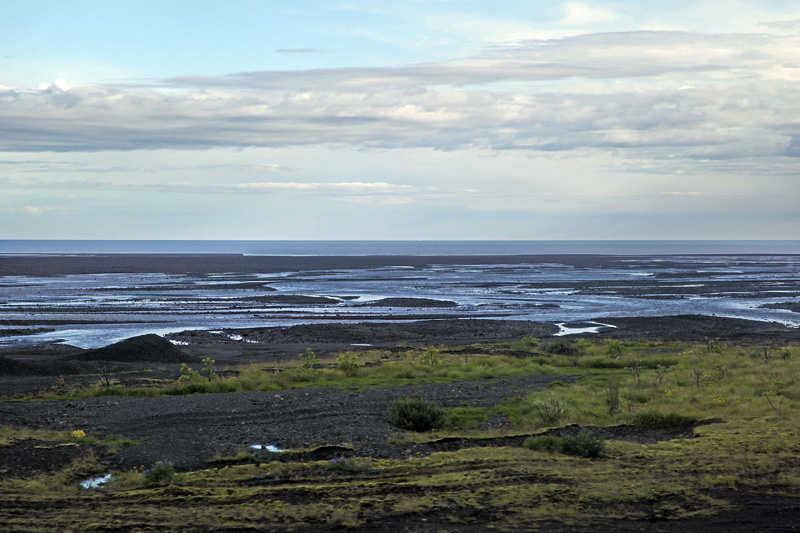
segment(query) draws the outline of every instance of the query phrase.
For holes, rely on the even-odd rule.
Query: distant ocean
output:
[[[609,255],[689,255],[800,254],[800,240],[616,240],[524,241],[514,240],[498,241],[458,240],[436,241],[330,241],[276,240],[272,241],[222,240],[0,240],[0,254],[136,254],[141,253],[164,254],[235,254],[269,256],[345,256],[400,255],[421,256],[440,255],[546,255],[569,254]]]

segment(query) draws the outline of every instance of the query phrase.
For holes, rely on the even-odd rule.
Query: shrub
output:
[[[202,374],[206,376],[209,381],[213,379],[218,378],[218,376],[215,370],[214,365],[216,361],[208,357],[204,359],[203,358],[202,362],[204,366],[202,370]]]
[[[526,440],[523,445],[530,450],[547,452],[552,453],[561,453],[574,456],[593,458],[597,457],[604,453],[606,448],[605,439],[601,436],[583,428],[577,435],[543,435],[532,437]]]
[[[347,352],[339,355],[337,359],[337,368],[349,376],[355,375],[360,365],[359,359],[357,354],[352,352]]]
[[[697,422],[696,418],[686,416],[675,413],[671,413],[663,414],[657,411],[650,411],[635,415],[631,421],[632,424],[638,426],[649,429],[663,429],[684,427],[692,425]]]
[[[443,427],[448,424],[448,418],[444,409],[434,402],[430,402],[421,398],[406,397],[397,399],[390,405],[388,413],[389,421],[392,425],[400,429],[421,432]]]
[[[178,381],[182,383],[198,380],[201,378],[200,374],[194,370],[185,363],[182,363],[180,370],[181,375]]]
[[[298,354],[298,358],[300,362],[300,368],[301,372],[308,374],[314,374],[319,370],[314,367],[318,362],[317,356],[312,349],[308,348],[304,354]]]
[[[538,347],[539,343],[539,339],[534,337],[523,337],[518,344],[518,348],[522,351],[534,351]]]
[[[152,468],[143,472],[145,484],[150,485],[163,484],[167,484],[171,483],[175,475],[175,469],[171,462],[167,461],[159,461],[154,464]]]
[[[424,363],[431,366],[438,366],[439,362],[439,351],[435,348],[430,348],[423,352],[420,356],[420,360]]]
[[[342,471],[355,472],[369,470],[372,465],[372,459],[368,458],[349,458],[340,457],[329,460],[328,464],[328,468],[332,470],[338,470]]]
[[[618,357],[622,354],[623,348],[622,342],[618,340],[614,339],[606,339],[605,344],[604,355],[614,358]]]
[[[563,416],[567,405],[566,401],[556,399],[554,400],[550,400],[535,402],[533,405],[543,424],[548,425],[552,425],[558,423]]]
[[[560,355],[574,355],[578,353],[578,347],[573,343],[563,338],[549,343],[544,346],[544,351],[549,354]]]

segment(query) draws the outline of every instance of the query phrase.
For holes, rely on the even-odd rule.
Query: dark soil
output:
[[[195,362],[199,360],[188,355],[167,340],[155,334],[148,334],[130,338],[99,349],[88,350],[65,356],[63,360],[94,361],[123,362],[172,363]]]
[[[648,341],[701,342],[716,339],[744,344],[765,344],[784,345],[800,341],[800,329],[787,327],[781,324],[715,316],[681,315],[662,317],[625,317],[597,318],[597,322],[615,325],[615,329],[605,331],[600,337],[644,340]]]

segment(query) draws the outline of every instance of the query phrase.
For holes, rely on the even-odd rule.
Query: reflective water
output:
[[[393,320],[446,317],[514,318],[558,323],[596,319],[613,316],[646,316],[698,314],[776,321],[795,326],[800,325],[800,313],[763,305],[797,304],[800,297],[800,256],[634,256],[607,258],[598,261],[572,260],[537,262],[531,259],[511,264],[435,264],[413,267],[404,264],[399,256],[396,266],[334,270],[170,275],[160,273],[71,275],[55,277],[0,276],[0,340],[0,346],[60,341],[85,348],[103,346],[134,335],[186,330],[275,326],[311,322]],[[15,335],[14,329],[53,329],[31,335]],[[419,299],[383,302],[387,298]]]

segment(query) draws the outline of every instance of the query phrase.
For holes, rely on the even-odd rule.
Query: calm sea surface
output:
[[[329,255],[338,256],[387,255],[506,255],[595,254],[628,255],[721,254],[800,254],[800,240],[733,241],[504,241],[176,241],[30,240],[0,240],[0,254],[56,254],[139,253],[214,253],[256,255],[299,256]]]
[[[794,326],[800,325],[800,241],[421,241],[417,242],[207,241],[0,241],[0,345],[22,345],[59,341],[83,347],[99,347],[140,333],[164,333],[189,329],[216,329],[274,326],[306,323],[465,317],[519,319],[557,323],[617,316],[647,316],[698,314],[775,321]],[[201,263],[191,273],[169,274],[163,272],[111,273],[35,276],[2,268],[20,254],[36,254],[42,262],[57,254],[84,255],[118,253],[243,254],[254,256],[398,256],[387,264],[357,268],[292,269],[289,261],[285,271],[204,272]],[[464,265],[457,256],[509,256],[507,262],[477,260]],[[439,256],[436,262],[410,261],[407,256]]]

